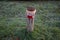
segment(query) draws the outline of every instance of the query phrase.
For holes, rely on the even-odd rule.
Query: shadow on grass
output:
[[[15,33],[14,37],[15,36],[17,40],[29,40],[33,39],[32,34],[32,32],[27,32],[27,30],[25,29],[21,29],[23,30],[19,30]]]
[[[40,32],[38,28],[35,28],[33,32],[27,32],[26,28],[18,28],[14,30],[13,35],[12,35],[8,37],[4,37],[6,38],[1,40],[45,40],[43,38],[39,37],[40,33],[37,32],[39,31]]]

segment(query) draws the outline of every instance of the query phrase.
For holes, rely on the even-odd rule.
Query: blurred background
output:
[[[22,40],[60,40],[60,1],[33,1],[29,2],[25,1],[13,1],[15,2],[11,1],[13,2],[9,1],[8,2],[6,1],[0,1],[0,40],[19,40],[17,39]],[[27,5],[28,6],[34,6],[35,7],[37,11],[35,17],[34,27],[35,27],[33,32],[31,33],[26,33],[26,19],[25,14],[27,13],[25,13]]]

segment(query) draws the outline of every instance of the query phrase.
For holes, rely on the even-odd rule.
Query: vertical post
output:
[[[27,31],[31,32],[32,31],[34,30],[34,20],[36,9],[33,7],[27,7],[26,11],[27,17]]]

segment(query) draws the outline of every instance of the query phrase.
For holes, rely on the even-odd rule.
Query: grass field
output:
[[[58,2],[6,2],[2,1],[1,3],[0,1],[0,40],[16,40],[16,38],[19,38],[19,40],[60,40],[60,3]],[[37,10],[35,18],[34,27],[35,27],[33,32],[28,32],[27,34],[26,29],[26,25],[27,27],[26,23],[26,19],[25,15],[26,7],[29,6],[34,6],[36,9]]]

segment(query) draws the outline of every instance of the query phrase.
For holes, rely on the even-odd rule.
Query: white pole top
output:
[[[26,13],[28,13],[26,14],[32,16],[35,15],[36,11],[37,10],[33,7],[27,7]]]

